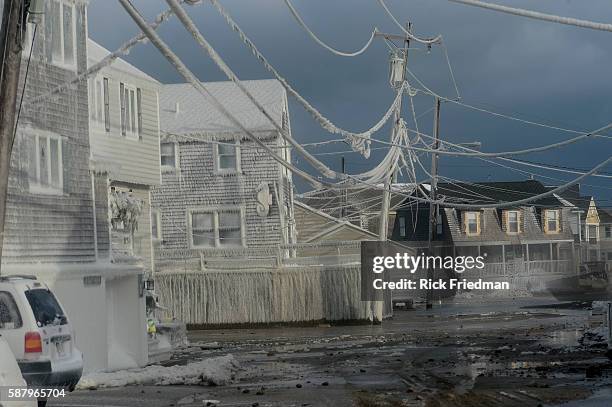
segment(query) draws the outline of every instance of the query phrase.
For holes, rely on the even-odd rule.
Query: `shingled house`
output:
[[[91,170],[88,89],[88,81],[77,81],[67,86],[78,74],[86,71],[88,65],[87,0],[54,0],[44,2],[45,12],[34,37],[34,24],[28,23],[24,44],[21,80],[25,77],[26,59],[32,50],[23,104],[11,158],[2,264],[2,274],[32,275],[47,283],[63,304],[75,329],[78,348],[84,353],[84,371],[95,371],[142,366],[147,363],[146,331],[143,327],[144,299],[140,294],[143,268],[133,264],[114,265],[103,254],[109,252],[108,228],[96,221],[97,213],[106,214],[109,202],[96,199],[94,192],[98,183]]]
[[[574,239],[569,217],[565,215],[563,203],[556,197],[551,195],[526,204],[498,209],[457,209],[442,206],[437,217],[439,221],[433,236],[433,246],[442,247],[447,254],[479,256],[486,254],[486,268],[481,274],[491,276],[512,276],[570,272],[574,267],[573,245]],[[547,188],[538,181],[530,180],[514,182],[455,183],[438,183],[438,195],[447,202],[477,205],[495,204],[515,201],[548,192]],[[391,239],[418,247],[427,247],[429,230],[429,205],[408,198],[398,210]],[[429,191],[429,184],[420,190]],[[427,197],[422,193],[421,198]]]
[[[163,85],[160,95],[162,186],[152,191],[155,261],[157,271],[206,268],[207,259],[257,257],[264,256],[264,249],[295,243],[295,227],[293,217],[293,190],[291,173],[208,103],[204,97],[189,84]],[[268,146],[287,161],[291,161],[290,151],[283,136],[232,82],[205,83],[208,90],[220,100],[233,115]],[[285,132],[291,132],[285,91],[277,80],[243,81],[245,86],[283,128]]]

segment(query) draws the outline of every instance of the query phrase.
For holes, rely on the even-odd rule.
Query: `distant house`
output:
[[[98,239],[110,241],[110,252],[98,254],[109,257],[114,262],[140,262],[146,272],[152,272],[152,237],[158,233],[151,225],[150,189],[161,184],[159,149],[159,109],[158,104],[159,82],[123,60],[119,59],[89,79],[89,103],[91,158],[92,168],[96,175],[96,200],[110,201],[110,211],[96,211],[97,220],[105,232],[110,230],[110,234],[99,234]],[[109,51],[93,41],[88,40],[88,57],[91,64],[95,64],[108,55]]]
[[[87,81],[80,81],[52,95],[47,92],[72,80],[87,69],[87,0],[54,0],[45,2],[44,25],[39,26],[34,37],[34,25],[28,24],[24,45],[21,77],[25,78],[26,60],[31,50],[32,56],[25,88],[25,97],[12,153],[2,263],[2,275],[21,274],[34,275],[48,284],[63,304],[76,332],[77,345],[84,353],[85,371],[112,370],[117,368],[142,366],[147,363],[146,332],[143,325],[144,299],[140,294],[143,270],[141,266],[112,264],[104,254],[109,252],[108,222],[102,221],[108,210],[108,202],[99,199],[93,192],[100,185],[91,168],[89,106]]]
[[[162,85],[160,96],[162,186],[152,190],[153,222],[157,235],[154,242],[156,271],[202,268],[208,258],[233,257],[256,257],[261,255],[260,248],[295,243],[295,224],[293,212],[293,186],[291,173],[278,163],[216,110],[189,84]],[[251,131],[285,160],[291,161],[290,151],[283,136],[232,82],[228,82],[205,83],[208,90],[224,103],[226,108]],[[274,80],[243,81],[243,83],[287,133],[290,127],[286,94],[280,83]]]
[[[338,252],[356,254],[360,253],[358,243],[362,241],[378,240],[378,235],[360,227],[346,220],[336,218],[324,212],[311,207],[300,201],[296,200],[294,203],[294,208],[298,249],[296,255],[299,256],[322,256],[338,254]],[[343,250],[342,245],[351,242],[355,243],[351,249],[347,248]]]
[[[579,184],[560,194],[559,198],[564,204],[567,209],[576,214],[573,222],[575,240],[579,245],[578,253],[581,261],[606,261],[612,265],[612,214],[609,209],[599,207],[595,197],[581,195]]]
[[[378,189],[368,187],[346,191],[338,190],[313,190],[300,195],[300,201],[312,208],[338,219],[345,220],[378,236],[383,193],[381,184]],[[388,235],[391,235],[396,213],[395,209],[403,203],[407,195],[414,191],[414,184],[407,184],[395,183],[392,188],[390,198],[389,225]]]
[[[502,276],[532,275],[542,273],[564,273],[574,269],[573,245],[574,239],[569,217],[565,213],[563,204],[556,196],[548,196],[527,204],[499,209],[457,209],[442,206],[437,216],[438,224],[433,233],[433,245],[442,248],[443,253],[459,255],[486,255],[486,268],[483,274]],[[538,181],[530,180],[515,182],[453,183],[438,183],[438,193],[441,199],[451,203],[482,205],[515,201],[546,192],[547,188]],[[391,239],[418,247],[427,247],[429,232],[429,205],[409,199],[398,210]]]

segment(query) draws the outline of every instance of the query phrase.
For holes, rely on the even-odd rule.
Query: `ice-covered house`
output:
[[[293,190],[291,173],[278,163],[263,149],[245,135],[219,112],[190,84],[162,85],[160,99],[162,185],[152,191],[152,217],[155,234],[154,246],[156,271],[197,270],[206,268],[209,260],[224,258],[255,258],[268,256],[281,245],[295,243],[295,227],[293,217]],[[204,84],[241,123],[287,161],[291,161],[290,151],[283,136],[232,82],[214,82]],[[242,82],[286,132],[291,132],[289,120],[286,92],[277,80],[255,80]]]
[[[564,209],[563,203],[554,194],[526,204],[496,209],[489,208],[473,209],[455,209],[451,207],[442,207],[438,216],[439,222],[433,233],[433,243],[443,255],[472,256],[486,255],[485,268],[481,271],[474,271],[476,277],[507,278],[520,279],[521,288],[540,289],[549,276],[571,272],[575,269],[574,240],[571,224],[572,218]],[[546,193],[549,189],[536,180],[511,182],[438,183],[438,193],[446,202],[481,205],[510,202]],[[416,247],[427,247],[429,234],[429,206],[407,198],[405,203],[397,210],[392,239]]]
[[[91,171],[88,93],[87,81],[81,81],[51,95],[49,91],[73,79],[87,68],[87,0],[51,0],[45,2],[45,13],[34,38],[33,26],[29,24],[23,55],[21,86],[26,68],[25,60],[33,42],[33,52],[25,89],[25,98],[12,154],[2,264],[2,275],[21,274],[33,275],[48,283],[63,304],[75,328],[78,347],[84,352],[85,371],[106,370],[122,367],[142,365],[147,362],[146,333],[144,327],[144,299],[140,290],[143,271],[141,266],[111,264],[101,253],[108,252],[109,240],[105,240],[103,223],[96,220],[109,204],[94,196],[98,180]]]
[[[96,216],[103,233],[99,233],[98,240],[110,241],[110,252],[99,253],[99,257],[108,256],[114,263],[135,262],[142,264],[146,272],[152,272],[152,240],[150,198],[150,188],[160,185],[159,124],[158,94],[161,83],[122,59],[117,59],[109,66],[104,68],[89,80],[89,102],[91,163],[96,179],[96,200],[110,201],[110,211],[98,210]],[[88,57],[90,65],[97,63],[108,55],[109,51],[90,39],[88,43]]]

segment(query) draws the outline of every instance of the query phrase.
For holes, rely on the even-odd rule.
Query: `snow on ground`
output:
[[[92,373],[85,375],[77,385],[77,389],[86,389],[110,387],[121,387],[131,385],[196,385],[200,384],[223,385],[233,380],[240,367],[233,355],[225,355],[183,365],[165,367],[156,365],[148,366],[144,368],[124,370],[110,373]]]

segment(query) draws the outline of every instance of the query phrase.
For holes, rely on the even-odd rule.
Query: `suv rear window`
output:
[[[16,303],[12,295],[8,292],[0,291],[0,329],[16,329],[22,327],[22,320]]]
[[[26,297],[31,307],[39,326],[56,325],[63,325],[67,324],[67,320],[61,307],[52,293],[45,289],[33,289],[25,292]]]

